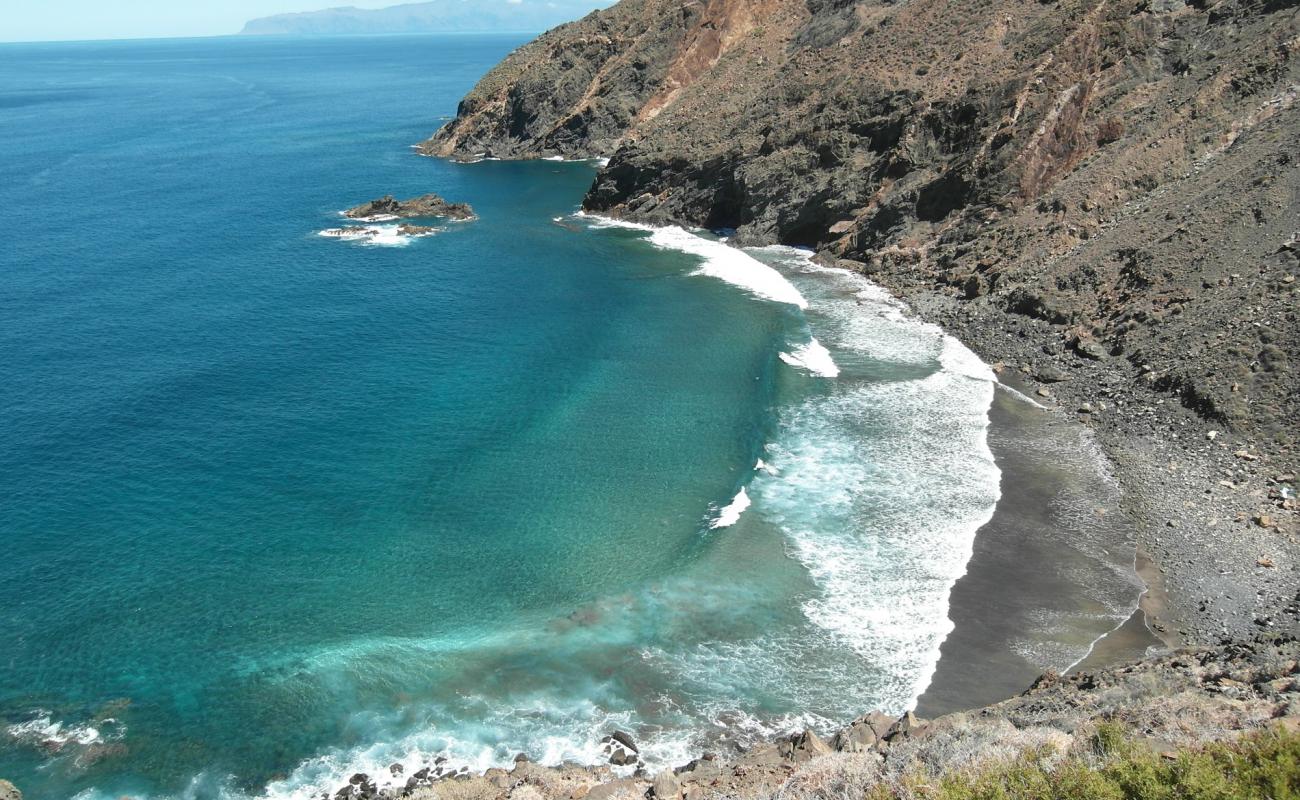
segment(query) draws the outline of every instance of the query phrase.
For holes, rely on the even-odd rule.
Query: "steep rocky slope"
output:
[[[739,241],[800,243],[851,260],[888,282],[945,285],[970,297],[1059,325],[1062,341],[1088,355],[1125,357],[1209,419],[1288,438],[1286,422],[1300,419],[1293,365],[1297,342],[1294,313],[1300,171],[1300,31],[1294,3],[1233,0],[1198,9],[1173,0],[1107,0],[857,3],[781,0],[626,0],[611,10],[552,32],[511,56],[464,100],[457,119],[425,146],[437,155],[612,155],[585,201],[586,208],[632,217],[738,229]],[[1203,356],[1232,355],[1234,363],[1206,370]]]
[[[1300,580],[1294,486],[1300,431],[1300,324],[1300,25],[1296,3],[1283,0],[976,0],[624,0],[616,6],[550,32],[511,55],[464,99],[457,117],[421,147],[425,154],[460,158],[609,157],[583,203],[588,210],[646,221],[736,229],[736,244],[788,243],[815,247],[823,260],[869,274],[965,340],[1007,376],[1092,425],[1117,462],[1142,545],[1153,553],[1175,599],[1166,633],[1198,641],[1296,622],[1290,609]]]

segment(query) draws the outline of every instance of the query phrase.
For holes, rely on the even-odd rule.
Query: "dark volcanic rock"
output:
[[[423,146],[427,153],[454,156],[611,156],[583,203],[590,210],[648,221],[737,229],[736,244],[782,243],[815,246],[825,255],[870,264],[873,278],[904,293],[935,289],[978,305],[1051,321],[1052,334],[1091,360],[1119,353],[1161,372],[1159,387],[1209,420],[1284,439],[1282,419],[1300,419],[1300,398],[1290,366],[1300,357],[1296,283],[1295,221],[1300,215],[1300,160],[1291,151],[1299,121],[1300,49],[1294,4],[1227,0],[1206,11],[1204,4],[1078,0],[1058,3],[841,0],[626,0],[550,32],[512,54],[463,99],[457,117]]]
[[[469,205],[464,203],[449,203],[436,194],[428,194],[412,199],[399,201],[390,195],[356,206],[344,212],[345,216],[356,219],[367,219],[375,217],[416,218],[438,217],[456,220],[469,220],[475,218],[475,213]]]
[[[639,749],[635,744],[630,734],[617,730],[609,737],[614,741],[622,745],[628,750],[635,753],[639,753]]]

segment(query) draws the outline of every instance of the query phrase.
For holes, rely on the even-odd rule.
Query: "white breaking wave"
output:
[[[267,786],[257,800],[306,800],[333,794],[357,772],[368,774],[380,789],[402,789],[411,774],[441,758],[448,773],[464,769],[477,774],[492,768],[512,769],[516,752],[510,745],[527,742],[529,759],[546,766],[574,763],[589,766],[608,765],[608,752],[602,749],[602,740],[613,730],[628,729],[633,721],[631,713],[609,713],[587,699],[576,699],[559,706],[553,697],[536,697],[532,702],[490,709],[484,719],[466,732],[443,731],[434,726],[398,739],[324,754],[300,764],[290,775]],[[667,735],[638,738],[637,744],[644,763],[660,768],[684,764],[696,753],[688,732],[680,731]],[[636,767],[610,767],[615,773],[627,778]],[[403,773],[394,777],[388,768],[395,763],[403,765]],[[228,791],[230,800],[247,796]]]
[[[318,235],[324,237],[350,241],[369,246],[402,247],[409,245],[412,240],[434,235],[437,231],[433,230],[416,233],[400,233],[400,225],[368,225],[321,230]]]
[[[789,365],[802,368],[820,377],[834,378],[840,374],[840,370],[834,361],[829,351],[814,338],[806,344],[796,346],[791,352],[783,352],[779,354],[782,361]]]
[[[751,500],[746,490],[743,486],[732,501],[726,506],[719,510],[718,515],[710,524],[710,529],[719,529],[729,527],[737,523],[743,513],[751,504]]]
[[[698,257],[703,261],[693,274],[709,276],[739,287],[760,298],[793,305],[801,309],[807,308],[808,304],[797,288],[777,270],[746,253],[723,242],[703,237],[676,226],[659,227],[617,220],[579,212],[593,227],[622,228],[650,232],[648,239],[656,247],[684,252]]]
[[[58,748],[68,744],[89,745],[100,741],[104,738],[100,730],[90,724],[71,725],[55,720],[46,712],[29,721],[8,726],[5,730],[6,735],[13,740],[24,744]],[[114,720],[109,719],[104,722],[111,725],[116,724]]]
[[[882,670],[882,703],[898,710],[914,707],[936,669],[942,643],[952,629],[947,605],[952,586],[965,573],[977,530],[990,520],[1000,496],[1000,474],[986,440],[996,376],[974,353],[938,327],[912,317],[906,305],[860,275],[816,264],[807,250],[777,246],[746,252],[676,227],[658,227],[588,216],[593,227],[619,227],[649,232],[652,245],[697,255],[703,262],[695,273],[716,277],[761,297],[805,309],[809,323],[837,354],[879,374],[882,368],[895,369],[897,377],[837,382],[829,395],[815,395],[781,414],[781,429],[751,487],[760,514],[778,525],[821,592],[804,603],[805,617]],[[779,356],[784,362],[824,377],[840,377],[842,369],[828,347],[812,337]],[[752,501],[744,491],[711,523],[714,528],[732,524]],[[783,272],[755,258],[755,253],[775,261],[817,297],[813,305]]]
[[[809,322],[841,357],[897,368],[900,378],[837,382],[829,395],[813,395],[782,414],[779,436],[767,448],[766,460],[780,470],[779,477],[760,474],[752,484],[756,511],[779,527],[821,591],[803,605],[806,618],[885,671],[896,704],[912,708],[934,674],[941,644],[952,629],[947,605],[952,585],[965,573],[977,530],[991,518],[1000,494],[1000,474],[987,443],[988,416],[996,380],[992,370],[956,339],[908,314],[906,306],[858,275],[813,264],[806,253],[788,248],[763,248],[786,268],[803,275],[804,292],[814,292]]]

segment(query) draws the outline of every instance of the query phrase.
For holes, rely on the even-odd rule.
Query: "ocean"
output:
[[[414,769],[438,756],[474,770],[511,762],[519,751],[543,762],[601,762],[600,738],[618,728],[634,735],[651,767],[680,763],[697,750],[809,726],[823,730],[869,709],[907,710],[928,684],[950,624],[947,598],[999,496],[999,475],[986,442],[994,375],[966,349],[857,276],[816,266],[796,248],[732,249],[714,232],[638,228],[577,213],[596,164],[551,162],[458,164],[415,156],[410,146],[431,134],[477,79],[523,39],[502,35],[320,39],[214,39],[0,46],[0,198],[9,226],[0,265],[0,773],[34,798],[304,798],[332,792],[357,770],[385,777],[392,762]],[[413,239],[344,240],[320,234],[341,225],[339,210],[388,193],[404,198],[430,192],[473,204],[480,218]]]

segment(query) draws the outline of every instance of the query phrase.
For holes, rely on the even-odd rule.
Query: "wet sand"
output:
[[[1120,510],[1120,492],[1087,429],[1061,414],[1050,412],[1009,388],[999,386],[990,414],[989,444],[1002,472],[1002,495],[993,518],[978,532],[967,572],[952,589],[949,614],[956,627],[941,647],[941,658],[929,688],[918,701],[918,713],[926,717],[988,705],[1024,691],[1041,673],[1138,658],[1161,641],[1152,634],[1138,605],[1145,586],[1135,570],[1133,527]]]

